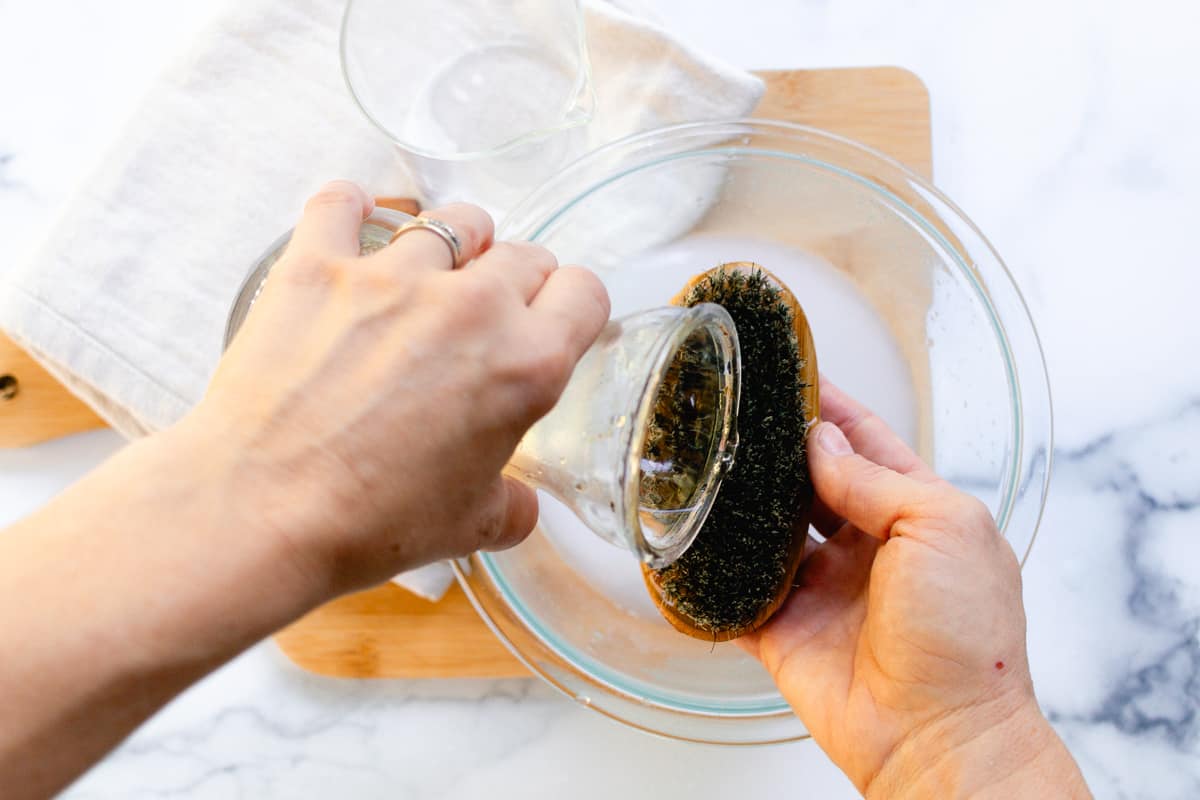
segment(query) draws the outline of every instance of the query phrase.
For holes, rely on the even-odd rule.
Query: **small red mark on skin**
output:
[[[1005,666],[1003,661],[997,661],[994,666],[998,670],[1002,670]]]

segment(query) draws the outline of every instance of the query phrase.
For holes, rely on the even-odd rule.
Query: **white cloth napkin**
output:
[[[201,398],[221,351],[223,330],[232,299],[251,262],[295,219],[305,198],[324,181],[337,176],[358,181],[376,194],[405,195],[412,191],[391,144],[362,117],[343,86],[337,46],[342,0],[244,0],[233,5],[157,82],[116,146],[65,207],[45,242],[29,261],[9,270],[0,286],[0,327],[123,434],[134,437],[171,425]],[[697,53],[654,24],[595,0],[584,2],[597,102],[596,122],[589,126],[588,146],[663,124],[744,116],[755,107],[763,89],[756,77]],[[449,583],[448,568],[427,570],[411,588],[426,596],[438,597]]]

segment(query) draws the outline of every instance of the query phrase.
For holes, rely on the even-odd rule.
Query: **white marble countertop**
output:
[[[920,73],[932,91],[936,182],[986,231],[1022,285],[1043,337],[1056,399],[1057,461],[1051,500],[1025,576],[1031,658],[1038,695],[1101,798],[1200,797],[1200,570],[1192,543],[1200,530],[1200,336],[1194,309],[1200,280],[1192,238],[1200,202],[1200,50],[1186,4],[1157,0],[1134,4],[1025,0],[990,5],[937,0],[740,4],[714,0],[643,0],[678,32],[747,68],[897,64]],[[723,749],[664,742],[617,726],[530,681],[335,681],[302,674],[269,643],[257,646],[171,705],[69,791],[72,798],[511,797],[851,797],[852,788],[812,743],[749,749]],[[125,0],[103,2],[0,3],[0,267],[21,256],[114,134],[161,65],[216,6]],[[120,445],[111,433],[93,433],[22,451],[0,451],[0,524],[21,515]]]

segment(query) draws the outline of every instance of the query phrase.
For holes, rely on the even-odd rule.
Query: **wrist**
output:
[[[185,426],[133,443],[31,515],[14,524],[0,535],[0,588],[8,602],[0,603],[0,627],[21,652],[0,667],[0,696],[6,697],[6,725],[0,725],[0,776],[38,796],[52,794],[179,691],[305,610],[307,584],[283,563],[277,547],[254,526],[243,525],[228,509],[225,469],[218,456]]]
[[[247,466],[243,448],[213,419],[191,416],[137,445],[145,448],[142,459],[156,489],[169,501],[180,548],[197,547],[197,557],[212,563],[226,587],[245,603],[258,637],[265,636],[324,601],[329,595],[329,576],[297,546],[295,506],[281,501],[277,492]]]
[[[1031,694],[1024,698],[1001,697],[936,719],[905,739],[893,752],[863,791],[867,798],[926,797],[950,798],[967,797],[1091,797],[1076,764],[1038,707]]]

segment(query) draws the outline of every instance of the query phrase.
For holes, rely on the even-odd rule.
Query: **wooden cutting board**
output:
[[[276,639],[283,651],[301,667],[321,674],[344,677],[509,677],[529,674],[480,620],[457,585],[438,604],[426,602],[390,583],[328,603],[277,634]],[[790,121],[817,127],[861,142],[894,157],[928,178],[932,171],[929,96],[920,78],[903,69],[886,67],[825,70],[789,70],[761,72],[768,89],[754,116]],[[0,447],[21,447],[105,424],[10,340],[0,334]]]

